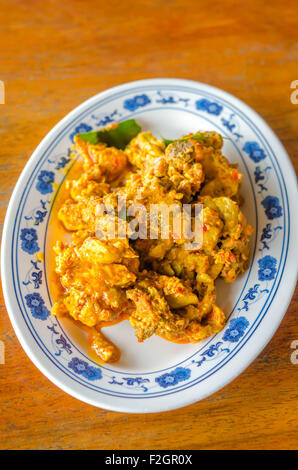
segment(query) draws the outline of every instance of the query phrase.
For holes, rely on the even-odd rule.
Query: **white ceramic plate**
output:
[[[225,92],[204,84],[180,79],[153,79],[134,82],[116,87],[92,97],[69,114],[47,135],[37,148],[28,162],[17,184],[10,202],[5,222],[2,245],[2,279],[6,304],[13,326],[25,351],[39,369],[61,389],[79,399],[96,406],[124,412],[155,412],[178,408],[197,401],[215,392],[240,374],[260,352],[277,329],[290,301],[296,279],[295,225],[298,218],[294,214],[297,197],[296,178],[285,149],[272,131],[255,112],[242,102]],[[108,329],[107,334],[120,348],[122,355],[119,364],[100,367],[88,357],[86,341],[82,334],[66,321],[62,322],[48,314],[52,304],[48,286],[48,262],[52,254],[48,244],[51,213],[60,184],[70,163],[68,151],[75,133],[98,128],[112,122],[126,119],[134,117],[144,128],[170,138],[199,130],[216,130],[231,140],[225,140],[224,153],[231,162],[238,162],[240,169],[244,174],[242,190],[245,200],[243,210],[249,221],[255,228],[250,267],[232,286],[217,281],[218,303],[228,314],[229,319],[223,331],[200,344],[178,345],[154,336],[141,344],[137,342],[132,329],[126,321]],[[45,253],[44,260],[38,260],[36,254],[41,251]]]

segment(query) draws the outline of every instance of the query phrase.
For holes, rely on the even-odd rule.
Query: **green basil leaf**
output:
[[[193,139],[198,141],[204,143],[206,139],[206,137],[204,133],[198,133],[193,135],[178,139],[170,140],[163,137],[162,137],[165,144],[167,146],[174,142],[178,142],[176,141],[182,142],[189,141],[187,140]]]
[[[134,119],[130,119],[125,121],[119,122],[117,126],[113,127],[110,129],[104,129],[82,133],[76,134],[79,138],[85,141],[95,145],[101,142],[105,143],[109,146],[113,146],[120,149],[125,149],[126,145],[142,130],[141,128]]]

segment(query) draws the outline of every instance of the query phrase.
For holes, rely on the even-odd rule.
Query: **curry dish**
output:
[[[230,164],[222,154],[223,138],[218,133],[210,132],[191,134],[175,141],[159,140],[149,132],[138,132],[122,150],[103,142],[92,143],[84,140],[79,133],[74,139],[73,157],[79,156],[80,176],[76,179],[67,178],[64,187],[64,197],[58,212],[58,220],[71,235],[69,244],[59,239],[54,246],[56,279],[60,289],[58,298],[52,309],[53,315],[70,316],[88,331],[91,350],[104,362],[113,362],[119,360],[119,350],[101,333],[101,328],[128,318],[138,340],[142,341],[155,334],[167,340],[179,343],[196,343],[221,330],[226,322],[225,314],[216,303],[215,280],[219,277],[230,283],[247,268],[249,257],[249,239],[253,229],[247,222],[239,207],[241,200],[239,193],[242,176],[235,164]],[[170,231],[170,238],[141,239],[132,237],[101,239],[96,236],[97,225],[107,218],[107,214],[98,215],[96,208],[99,204],[116,209],[116,223],[129,225],[129,218],[123,218],[118,203],[119,197],[125,198],[127,207],[133,204],[141,204],[147,208],[152,204],[203,204],[203,243],[200,249],[185,249],[185,238],[176,239]]]

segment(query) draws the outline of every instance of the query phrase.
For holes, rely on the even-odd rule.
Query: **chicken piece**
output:
[[[111,240],[100,240],[94,237],[89,237],[84,240],[82,245],[79,249],[79,255],[81,259],[90,263],[102,264],[121,263],[122,259],[122,251],[120,247],[115,246]]]
[[[196,317],[202,318],[210,312],[216,299],[216,291],[213,278],[208,273],[210,265],[208,256],[201,253],[192,253],[182,247],[171,249],[167,256],[166,260],[158,265],[154,263],[152,267],[160,272],[172,275],[174,274],[188,281],[193,290],[194,295],[196,295],[197,301],[188,303],[195,304],[198,310]]]
[[[136,279],[136,275],[128,270],[127,267],[121,264],[109,264],[107,265],[102,265],[98,267],[98,271],[100,278],[110,286],[127,287],[134,283]]]
[[[226,320],[224,312],[216,305],[213,305],[212,311],[209,314],[204,320],[203,322],[194,321],[190,322],[184,333],[185,338],[189,342],[196,343],[203,340],[220,331],[225,326]]]
[[[86,238],[93,237],[95,236],[95,233],[91,230],[90,230],[88,226],[88,229],[80,230],[75,231],[71,233],[71,246],[74,247],[80,247]]]
[[[204,179],[204,175],[202,169],[202,165],[196,159],[196,143],[190,140],[185,142],[179,140],[169,145],[166,149],[165,154],[168,165],[168,169],[167,174],[175,190],[184,194],[183,202],[189,202],[192,196],[198,192]]]
[[[78,257],[76,251],[71,247],[61,241],[57,241],[53,248],[53,249],[56,254],[56,267],[55,272],[60,275],[63,275],[67,269],[71,269],[75,267],[78,263]]]
[[[68,295],[64,298],[64,303],[69,313],[74,319],[79,321],[85,325],[91,327],[95,325],[100,321],[109,321],[114,320],[118,316],[116,312],[112,312],[112,310],[105,309],[100,306],[99,302],[95,300],[94,296],[90,296],[85,290],[80,290],[73,288],[68,290]]]
[[[222,137],[215,133],[209,133],[211,138],[207,138],[200,150],[200,154],[197,158],[201,162],[205,176],[205,183],[200,193],[201,196],[208,195],[212,197],[220,196],[235,197],[237,196],[243,175],[237,170],[236,165],[230,164],[226,158],[221,154],[222,141]]]
[[[81,259],[90,263],[109,265],[115,263],[122,263],[128,268],[133,270],[133,272],[137,272],[139,265],[139,255],[130,247],[128,239],[123,239],[101,240],[95,237],[89,237],[84,240],[82,245],[79,249],[79,255]]]
[[[145,339],[154,334],[171,337],[179,339],[192,320],[200,321],[206,314],[212,310],[213,305],[207,310],[206,305],[201,302],[196,294],[192,290],[189,282],[184,282],[177,278],[157,274],[153,272],[142,272],[144,278],[138,281],[135,288],[127,291],[127,297],[135,303],[136,311],[131,314],[130,319],[131,325],[138,330],[136,334],[140,340]],[[216,301],[213,295],[212,302]]]
[[[203,241],[202,250],[206,253],[211,253],[217,245],[222,234],[224,224],[219,216],[218,212],[214,210],[209,207],[205,207],[203,210]]]
[[[233,282],[240,273],[244,272],[247,266],[249,254],[249,248],[248,244],[253,228],[247,223],[243,214],[240,210],[236,202],[227,197],[214,198],[204,197],[203,202],[205,206],[211,207],[217,211],[224,224],[223,231],[220,240],[220,245],[212,254],[210,275],[214,278],[219,275],[224,278],[227,282]]]
[[[143,261],[150,262],[154,260],[161,260],[165,258],[166,253],[170,250],[174,243],[170,240],[152,240],[148,239],[144,240],[139,239],[135,242],[134,247],[138,253],[142,256]]]
[[[225,323],[225,317],[220,308],[213,304],[209,313],[206,316],[199,306],[190,304],[172,312],[169,306],[168,300],[163,289],[161,289],[153,274],[153,279],[146,278],[138,282],[136,288],[127,291],[127,297],[134,302],[136,309],[129,317],[132,327],[136,329],[136,335],[140,342],[154,334],[157,334],[170,341],[183,342],[197,342],[221,330]],[[180,298],[175,295],[175,301]],[[163,284],[166,279],[162,279]],[[191,301],[196,300],[192,297]]]
[[[90,348],[103,362],[108,363],[116,362],[119,358],[120,355],[117,347],[105,337],[101,331],[95,328],[92,328],[90,338]]]
[[[88,175],[84,173],[81,177],[76,180],[66,180],[66,188],[70,193],[71,198],[76,201],[85,200],[92,195],[99,196],[103,196],[110,192],[110,185],[106,183],[93,180],[88,178]]]
[[[81,247],[75,246],[68,246],[59,241],[55,247],[56,255],[56,271],[60,278],[62,286],[66,289],[64,300],[64,306],[72,317],[88,326],[93,326],[100,321],[108,321],[115,320],[127,304],[125,292],[119,287],[125,287],[131,284],[135,281],[136,277],[125,265],[119,264],[108,264],[106,265],[94,262],[90,264],[90,251],[87,257],[87,251],[86,246],[83,250],[84,243]],[[62,304],[54,307],[54,312],[63,310]],[[117,257],[120,255],[117,250]]]
[[[154,273],[150,273],[150,278],[154,280],[155,284],[158,288],[162,289],[164,295],[171,309],[180,309],[188,305],[196,305],[200,302],[197,296],[192,290],[188,281],[184,282],[176,277],[171,277]]]
[[[173,245],[173,241],[171,240],[163,239],[161,240],[152,240],[153,243],[151,245],[148,254],[148,259],[156,259],[160,260],[164,258],[166,254]]]
[[[129,270],[130,267],[136,271],[138,270],[138,256],[129,246],[127,239],[110,241],[100,240],[89,237],[85,239],[80,247],[69,247],[61,250],[58,255],[56,272],[61,275],[61,282],[65,288],[73,287],[86,292],[91,289],[94,291],[90,294],[95,302],[105,293],[109,291],[108,287],[104,287],[104,283],[112,287],[127,287],[136,281],[136,275]],[[93,316],[98,320],[97,309]],[[68,302],[68,309],[73,307]],[[83,305],[82,299],[79,304]]]
[[[230,199],[225,197],[221,197],[217,198],[214,198],[213,201],[216,206],[220,216],[224,222],[224,229],[223,236],[226,237],[228,236],[236,240],[240,238],[242,231],[246,228],[247,224],[245,217],[241,211],[236,203]]]
[[[165,144],[161,141],[153,137],[151,133],[140,133],[129,145],[126,149],[130,162],[134,165],[141,171],[142,181],[145,187],[149,184],[151,195],[157,192],[152,188],[159,185],[167,190],[173,190],[177,193],[181,193],[185,202],[190,200],[192,196],[199,190],[204,177],[201,164],[196,160],[195,147],[194,142],[184,142],[176,141],[165,148]],[[158,202],[162,202],[164,198],[159,197]]]
[[[171,275],[175,275],[183,279],[187,279],[194,280],[196,272],[205,273],[208,271],[209,265],[209,259],[208,255],[202,252],[192,252],[188,250],[185,250],[183,246],[175,246],[170,249],[166,255],[165,259],[160,263],[153,263],[153,269],[159,272],[167,274],[167,272],[171,272]]]
[[[112,181],[119,176],[119,175],[125,168],[127,164],[127,155],[121,150],[117,149],[114,147],[107,147],[106,144],[102,143],[94,145],[79,138],[79,136],[74,136],[74,142],[79,153],[83,158],[84,166],[84,170],[90,179],[98,180],[104,176],[107,181]]]
[[[60,304],[55,307],[53,313],[56,311],[65,313],[65,309],[76,320],[81,321],[84,325],[93,326],[100,322],[113,321],[117,319],[121,313],[123,309],[127,308],[128,304],[124,290],[117,287],[111,287],[107,285],[99,278],[91,278],[89,274],[91,281],[90,285],[87,284],[86,278],[79,278],[77,273],[75,282],[67,282],[67,290],[63,299],[63,305]]]
[[[188,319],[190,321],[188,322],[194,321],[201,322],[204,315],[204,312],[196,305],[186,305],[181,309],[177,311],[178,314],[183,317]]]
[[[172,314],[166,300],[160,294],[157,289],[152,287],[148,292],[141,288],[135,288],[127,291],[127,297],[134,302],[136,308],[135,312],[131,314],[129,318],[131,326],[136,330],[136,336],[140,342],[154,334],[162,318],[171,318]]]
[[[216,291],[214,281],[211,276],[205,273],[198,272],[196,278],[196,290],[199,295],[199,300],[198,307],[201,313],[201,317],[203,317],[209,313],[212,309],[212,308],[215,303],[216,299]]]
[[[73,202],[70,198],[63,205],[60,209],[58,213],[58,218],[63,224],[66,229],[70,231],[82,230],[88,227],[87,223],[83,219],[82,215],[85,208],[86,208],[86,204],[84,202],[80,203]]]
[[[132,140],[126,148],[125,151],[131,164],[140,169],[142,169],[146,164],[150,167],[152,162],[160,157],[164,158],[165,145],[163,141],[157,139],[153,136],[151,132],[141,132]]]
[[[184,328],[187,321],[179,316],[174,314],[170,309],[169,305],[161,288],[159,288],[153,280],[149,278],[145,278],[139,281],[138,281],[135,288],[127,290],[127,298],[133,301],[135,305],[135,311],[130,315],[129,319],[132,327],[136,329],[136,335],[139,341],[141,341],[161,331],[174,330],[178,332],[181,328]]]
[[[64,204],[61,207],[58,213],[58,218],[63,224],[67,231],[87,230],[85,229],[95,232],[96,218],[96,213],[98,205],[102,203],[102,198],[94,195],[86,199],[82,199],[76,202],[70,199],[66,200]]]

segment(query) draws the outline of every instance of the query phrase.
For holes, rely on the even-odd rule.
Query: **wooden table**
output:
[[[12,190],[30,154],[52,126],[74,107],[91,96],[112,86],[133,80],[152,77],[182,77],[209,83],[234,94],[245,101],[263,116],[281,139],[297,169],[298,106],[290,102],[290,83],[297,78],[298,47],[296,43],[298,6],[296,2],[256,0],[250,2],[193,0],[147,0],[105,1],[85,0],[42,1],[0,0],[0,78],[6,84],[6,104],[0,106],[0,210],[2,223]],[[297,366],[290,362],[290,343],[298,337],[298,322],[295,316],[296,294],[280,327],[268,346],[240,377],[212,396],[194,405],[176,411],[147,415],[128,415],[101,410],[80,402],[59,390],[35,368],[22,349],[11,325],[1,296],[0,337],[6,348],[6,365],[0,365],[0,449],[27,449],[265,449],[280,448],[291,449],[297,447]]]

